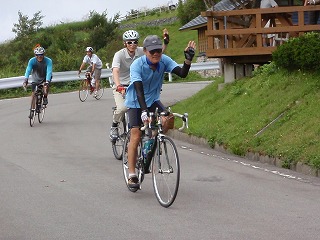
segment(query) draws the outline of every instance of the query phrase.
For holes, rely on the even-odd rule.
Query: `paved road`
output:
[[[27,118],[30,99],[25,98],[0,101],[1,144],[0,169],[0,240],[47,239],[75,239],[79,240],[100,239],[166,239],[186,240],[190,239],[245,240],[266,240],[275,239],[288,240],[301,239],[308,240],[319,239],[319,218],[320,180],[274,167],[253,162],[205,148],[177,141],[182,166],[180,189],[176,200],[170,208],[165,209],[158,204],[153,192],[151,178],[147,176],[140,191],[132,193],[127,190],[123,181],[121,165],[112,155],[111,147],[107,138],[113,102],[109,88],[99,102],[91,98],[81,104],[76,93],[65,93],[50,96],[47,114],[43,124],[36,123],[34,127],[29,127]],[[171,84],[165,86],[162,95],[170,104],[190,95],[204,87],[205,83]]]

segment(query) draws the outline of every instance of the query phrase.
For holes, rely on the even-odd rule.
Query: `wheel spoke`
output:
[[[176,197],[178,191],[180,175],[180,171],[179,160],[176,148],[173,141],[169,137],[164,136],[158,143],[157,149],[153,160],[152,171],[152,176],[155,194],[160,204],[165,207],[169,207],[174,201]]]
[[[29,123],[31,127],[34,125],[36,114],[35,109],[36,100],[36,96],[34,95],[32,99],[31,104],[29,116]]]
[[[126,185],[131,192],[135,192],[139,189],[137,188],[130,188],[128,185],[129,168],[128,163],[128,145],[130,141],[130,134],[129,132],[126,136],[125,142],[124,142],[122,162],[123,173]],[[141,188],[141,184],[144,178],[143,168],[141,162],[141,142],[138,147],[138,162],[136,165],[136,173],[138,178],[140,182],[140,190]]]
[[[101,97],[102,97],[104,92],[104,87],[103,82],[104,81],[100,80],[99,87],[98,91],[97,89],[97,93],[95,97],[98,101]]]
[[[125,129],[125,121],[123,121],[118,127],[118,135],[117,139],[111,141],[112,145],[112,148],[115,158],[121,161],[122,157],[123,148],[126,136]]]
[[[89,93],[88,84],[86,80],[82,80],[80,83],[79,92],[79,97],[80,101],[84,102],[87,98]]]

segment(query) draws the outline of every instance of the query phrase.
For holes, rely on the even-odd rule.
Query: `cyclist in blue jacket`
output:
[[[53,64],[51,59],[43,55],[46,53],[44,48],[38,44],[34,49],[34,52],[35,56],[30,59],[27,66],[25,73],[25,79],[23,83],[23,87],[26,87],[28,84],[28,80],[31,73],[32,75],[32,88],[31,101],[32,101],[34,94],[35,89],[37,84],[44,82],[44,93],[43,104],[45,105],[49,104],[48,103],[49,83],[51,82],[52,78],[52,68]]]
[[[149,118],[148,119],[149,112],[154,112],[157,107],[161,111],[165,111],[165,108],[160,101],[160,93],[165,72],[170,72],[184,78],[188,75],[192,60],[195,54],[196,43],[193,41],[189,41],[186,48],[184,50],[185,60],[182,67],[181,67],[173,60],[168,56],[162,53],[162,41],[157,35],[148,35],[143,42],[143,50],[145,55],[135,60],[130,67],[130,83],[126,93],[125,105],[128,109],[129,121],[131,129],[130,140],[128,147],[128,159],[129,171],[128,186],[131,188],[139,188],[139,184],[138,179],[135,173],[136,160],[137,156],[137,149],[141,136],[141,132],[140,128],[143,122],[147,122]]]

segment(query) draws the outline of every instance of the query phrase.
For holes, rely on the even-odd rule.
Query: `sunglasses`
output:
[[[155,49],[148,52],[152,55],[154,55],[156,53],[160,53],[158,54],[162,53],[162,49]]]
[[[44,54],[36,54],[37,58],[39,56],[44,56]]]
[[[125,42],[130,45],[133,44],[138,44],[138,41],[127,41],[129,42]]]

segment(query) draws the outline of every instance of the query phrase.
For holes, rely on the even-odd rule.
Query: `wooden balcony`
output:
[[[231,63],[240,63],[247,64],[264,63],[270,61],[273,53],[277,46],[263,46],[262,42],[262,34],[273,34],[277,36],[282,36],[284,42],[287,40],[283,36],[296,37],[310,31],[320,31],[320,25],[308,25],[305,21],[305,13],[309,11],[320,11],[320,5],[314,5],[310,6],[294,6],[259,9],[247,9],[227,11],[210,11],[202,12],[201,15],[207,18],[207,29],[205,33],[207,38],[206,57],[224,58]],[[268,19],[273,19],[276,26],[268,27],[264,27]],[[292,16],[297,16],[297,22],[292,22]]]

